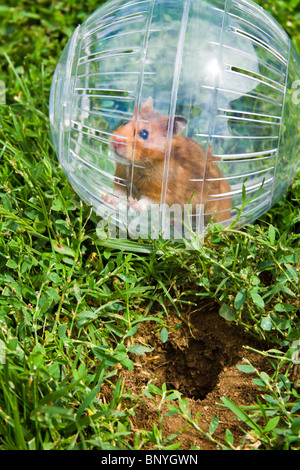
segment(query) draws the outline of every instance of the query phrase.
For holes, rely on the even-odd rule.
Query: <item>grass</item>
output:
[[[146,346],[135,344],[134,338],[140,323],[151,319],[156,321],[163,341],[167,338],[167,318],[170,305],[178,313],[202,300],[213,299],[220,307],[220,316],[267,342],[267,352],[256,351],[268,358],[273,371],[271,375],[257,371],[249,362],[241,366],[244,374],[253,373],[258,396],[257,405],[240,408],[226,396],[220,405],[229,408],[247,429],[255,433],[266,449],[300,449],[299,365],[294,364],[299,341],[300,211],[300,180],[298,176],[289,190],[276,206],[255,223],[240,230],[232,229],[225,232],[218,227],[212,228],[205,245],[199,250],[185,252],[184,247],[157,240],[153,245],[147,242],[100,240],[95,231],[97,219],[72,191],[58,164],[49,134],[48,103],[52,75],[62,48],[78,23],[82,22],[102,2],[90,0],[83,10],[75,1],[24,0],[16,2],[9,0],[0,9],[0,78],[6,84],[6,105],[0,105],[0,351],[3,363],[0,367],[0,449],[143,449],[150,445],[159,448],[176,448],[175,440],[162,434],[162,426],[153,426],[152,430],[133,431],[130,420],[144,395],[135,398],[124,386],[118,371],[134,368],[133,355],[147,352]],[[203,433],[198,417],[191,418],[186,399],[177,392],[149,385],[143,393],[157,404],[161,424],[163,403],[169,402],[169,413],[178,413],[199,432]],[[300,42],[299,0],[284,1],[263,2],[291,35],[298,50]],[[237,448],[229,428],[221,446],[228,449]],[[207,438],[212,440],[219,421],[217,415],[211,423]],[[103,385],[111,388],[111,401],[106,399],[102,392]]]

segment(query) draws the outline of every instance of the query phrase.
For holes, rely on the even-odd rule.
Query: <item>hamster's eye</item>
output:
[[[140,131],[139,134],[140,137],[145,140],[148,139],[149,135],[149,132],[145,129],[144,129]]]

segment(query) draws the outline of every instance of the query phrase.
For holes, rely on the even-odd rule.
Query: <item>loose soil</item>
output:
[[[134,396],[138,396],[150,381],[160,388],[165,382],[168,390],[174,389],[180,391],[183,397],[187,398],[192,417],[199,414],[198,424],[203,431],[207,432],[212,419],[217,413],[219,420],[219,425],[213,437],[223,444],[226,429],[230,430],[234,437],[234,446],[241,448],[259,447],[260,442],[250,435],[246,425],[235,418],[230,410],[219,405],[222,397],[227,397],[239,405],[247,405],[256,404],[257,388],[252,381],[253,375],[239,371],[235,365],[243,363],[243,358],[248,359],[254,367],[261,371],[270,372],[270,365],[263,356],[244,347],[248,346],[260,350],[266,349],[265,345],[260,342],[236,325],[225,321],[218,313],[218,306],[214,304],[204,304],[192,312],[185,315],[186,321],[180,322],[177,316],[170,313],[167,324],[171,327],[166,343],[162,342],[157,322],[148,321],[141,323],[138,333],[134,337],[134,343],[148,346],[153,348],[152,352],[141,355],[134,354],[131,357],[135,364],[134,371],[122,371],[125,390],[130,390]],[[189,450],[194,447],[204,450],[216,450],[218,446],[205,437],[201,432],[190,426],[186,427],[186,420],[179,415],[173,415],[163,419],[163,430],[166,437],[181,430],[177,439],[181,441],[180,450]],[[133,430],[152,429],[153,422],[158,424],[158,416],[157,407],[150,398],[144,397],[132,420]],[[163,411],[164,415],[168,411],[167,404]]]

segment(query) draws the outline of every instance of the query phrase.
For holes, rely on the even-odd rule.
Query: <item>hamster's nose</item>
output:
[[[124,156],[126,152],[127,147],[127,143],[126,138],[118,135],[113,134],[111,138],[110,146],[114,153],[120,156]]]
[[[115,147],[121,147],[125,145],[126,143],[126,139],[124,137],[116,135],[113,135],[111,139],[112,143]]]
[[[124,137],[117,135],[114,134],[112,137],[112,141],[116,143],[125,143],[125,139],[126,140]]]

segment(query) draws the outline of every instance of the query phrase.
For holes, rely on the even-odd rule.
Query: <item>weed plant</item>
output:
[[[300,204],[300,180],[299,175],[282,199],[261,219],[239,230],[234,227],[226,231],[217,226],[211,228],[203,248],[188,251],[182,246],[159,240],[155,242],[99,239],[96,233],[97,219],[89,207],[82,203],[69,185],[58,164],[49,133],[48,104],[52,76],[63,47],[76,26],[103,2],[91,0],[82,7],[79,1],[9,0],[0,7],[0,79],[6,84],[6,104],[0,105],[0,353],[0,449],[39,449],[143,449],[150,445],[160,449],[179,447],[173,436],[163,437],[160,425],[137,433],[132,428],[130,419],[144,394],[158,403],[160,424],[163,419],[162,404],[169,402],[169,414],[179,413],[189,424],[202,433],[199,417],[191,418],[187,401],[179,392],[157,387],[150,383],[139,398],[133,397],[117,376],[119,369],[133,369],[132,354],[144,354],[148,347],[135,344],[134,337],[140,323],[151,319],[157,322],[162,341],[166,341],[168,332],[167,318],[170,307],[180,316],[186,306],[213,299],[219,306],[221,316],[266,342],[266,350],[256,352],[269,358],[273,374],[260,373],[249,363],[239,366],[245,374],[251,373],[257,389],[257,404],[241,408],[225,396],[220,404],[232,410],[247,432],[254,433],[264,449],[300,449],[299,362],[296,355],[299,348]],[[300,0],[262,2],[286,29],[300,52]],[[233,449],[239,447],[228,428],[222,445],[213,439],[219,420],[216,414],[205,437],[224,448]],[[104,384],[111,388],[111,401],[106,400],[101,391]]]

